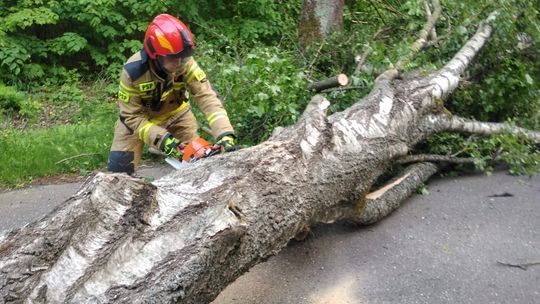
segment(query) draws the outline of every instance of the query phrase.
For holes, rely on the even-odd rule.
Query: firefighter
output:
[[[197,123],[188,101],[189,93],[193,96],[196,103],[203,113],[216,141],[226,151],[234,148],[236,138],[227,114],[218,95],[202,70],[192,56],[195,48],[195,42],[191,32],[183,22],[168,14],[160,14],[150,23],[145,35],[143,49],[130,57],[125,64],[121,75],[118,95],[119,117],[115,127],[114,136],[108,162],[108,171],[133,174],[140,161],[144,143],[174,158],[181,158],[181,145],[197,138]]]

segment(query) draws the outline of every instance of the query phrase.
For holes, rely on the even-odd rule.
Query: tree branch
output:
[[[410,62],[419,51],[427,45],[428,37],[430,32],[434,27],[436,22],[441,14],[441,7],[438,0],[432,0],[435,8],[434,12],[429,17],[423,29],[420,31],[419,38],[411,45],[409,53],[401,58],[394,66],[394,67],[384,72],[376,78],[375,82],[377,82],[386,79],[391,80],[397,78],[401,74],[401,70]]]
[[[407,56],[402,57],[395,65],[395,69],[402,70],[406,64],[408,64],[420,50],[426,46],[430,32],[434,29],[436,21],[437,21],[441,14],[441,8],[440,4],[438,0],[432,0],[434,8],[433,13],[429,17],[424,27],[420,32],[419,37],[411,46],[411,52],[409,52]]]
[[[355,59],[356,63],[357,61],[357,65],[352,75],[354,76],[355,75],[360,71],[363,66],[365,61],[367,58],[367,57],[371,51],[371,47],[370,49],[369,45],[366,45],[364,51],[361,56],[356,56]]]
[[[396,160],[396,163],[401,164],[413,163],[422,162],[440,162],[458,164],[474,163],[474,158],[457,157],[446,155],[434,155],[422,154],[420,155],[407,155],[400,158]]]
[[[366,202],[364,207],[351,220],[361,224],[369,224],[374,223],[385,217],[400,206],[401,202],[408,198],[411,194],[434,174],[439,170],[439,167],[432,163],[427,162],[410,165],[399,177],[394,179],[383,187],[366,195]]]
[[[360,85],[356,86],[348,86],[325,89],[319,93],[328,93],[338,91],[356,90],[360,89],[364,89],[367,87],[363,85]]]
[[[451,131],[463,133],[486,135],[493,135],[507,133],[519,136],[525,136],[532,140],[535,144],[540,144],[540,132],[503,123],[480,122],[480,121],[471,120],[456,116],[449,118],[442,116],[437,116],[436,120],[435,122],[439,123],[442,131]]]
[[[426,12],[426,17],[428,18],[428,22],[431,17],[432,13],[430,8],[428,0],[424,0],[424,5]],[[437,35],[436,30],[434,25],[430,32],[429,37],[429,39],[432,41],[430,42],[435,42],[437,39]],[[435,8],[438,6],[440,10],[440,3],[437,2],[439,1],[433,0],[432,1],[433,7]]]
[[[374,1],[369,0],[369,2],[371,5],[375,10],[381,21],[384,25],[386,25],[386,21],[385,20],[379,11],[378,7],[372,2]]]
[[[458,86],[460,76],[468,66],[474,57],[484,45],[487,40],[491,35],[492,29],[490,25],[495,19],[498,13],[494,11],[479,28],[476,33],[444,67],[432,78],[431,83],[433,87],[431,92],[433,97],[437,99],[445,98],[450,93]]]

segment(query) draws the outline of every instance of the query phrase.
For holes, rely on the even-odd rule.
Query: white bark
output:
[[[484,45],[490,36],[492,31],[490,23],[494,21],[498,13],[492,13],[487,19],[484,24],[480,26],[477,32],[445,66],[440,71],[436,77],[431,80],[431,84],[433,85],[432,96],[435,98],[444,98],[458,86],[459,82],[459,76],[463,73],[474,57]]]
[[[540,132],[519,127],[504,123],[494,123],[475,121],[456,116],[449,117],[445,115],[430,115],[425,118],[426,122],[424,124],[435,130],[437,132],[445,131],[463,133],[483,135],[510,134],[517,136],[523,136],[529,139],[536,144],[540,144]]]

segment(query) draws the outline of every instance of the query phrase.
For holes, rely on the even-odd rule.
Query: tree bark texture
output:
[[[315,96],[298,122],[293,126],[277,130],[269,140],[256,146],[197,162],[151,183],[125,175],[100,173],[86,182],[76,194],[41,220],[0,236],[0,297],[8,303],[207,303],[214,299],[223,288],[255,264],[280,251],[297,233],[318,222],[331,222],[345,218],[365,225],[376,221],[395,209],[412,190],[437,170],[432,163],[413,164],[402,175],[377,191],[370,190],[376,179],[415,145],[431,134],[446,130],[473,132],[480,130],[467,126],[465,121],[443,114],[439,101],[457,87],[459,76],[490,35],[491,28],[488,22],[481,26],[476,34],[444,68],[425,78],[397,79],[381,77],[369,95],[346,110],[329,116],[325,112],[330,103],[320,95]],[[530,135],[538,142],[538,132],[513,130]],[[482,130],[484,125],[475,125]]]
[[[299,31],[300,44],[304,46],[308,45],[313,42],[319,41],[334,32],[341,32],[343,28],[343,18],[344,0],[303,0],[301,13],[301,17]]]

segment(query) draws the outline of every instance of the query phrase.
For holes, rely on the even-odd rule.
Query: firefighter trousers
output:
[[[123,172],[132,175],[140,163],[144,145],[143,141],[139,138],[137,133],[130,129],[122,122],[118,120],[115,126],[115,130],[111,149],[108,162],[108,170],[112,172]],[[197,122],[191,110],[188,110],[172,117],[158,125],[164,128],[182,143],[188,143],[198,137],[197,130]]]

